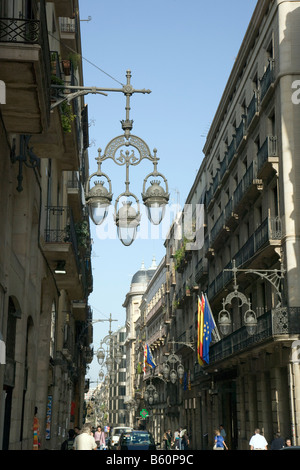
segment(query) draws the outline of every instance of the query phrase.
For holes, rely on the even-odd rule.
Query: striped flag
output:
[[[211,335],[212,331],[216,328],[216,326],[206,294],[205,293],[205,297],[202,293],[201,300],[198,295],[198,333],[197,348],[198,362],[200,365],[209,364],[209,348],[211,341]]]
[[[201,301],[199,295],[198,297],[198,316],[197,321],[198,319],[197,332],[197,350],[198,362],[200,365],[204,365],[203,356],[203,336],[204,316],[204,311],[205,299],[202,293],[201,299]]]

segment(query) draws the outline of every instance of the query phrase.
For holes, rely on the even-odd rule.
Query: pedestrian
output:
[[[254,435],[251,438],[249,442],[250,448],[250,450],[267,450],[268,443],[265,438],[265,437],[260,434],[260,430],[258,427],[255,431]]]
[[[180,431],[181,430],[177,429],[176,430],[174,433],[174,448],[178,450],[180,449],[179,444],[180,435]]]
[[[187,432],[185,429],[184,432],[182,436],[182,450],[188,450],[189,446],[189,439],[187,433]]]
[[[226,449],[227,451],[228,449],[228,448],[223,437],[222,435],[221,437],[220,431],[221,430],[217,429],[215,431],[215,436],[213,450],[224,450],[225,447]]]
[[[279,450],[283,448],[285,444],[285,442],[283,438],[281,437],[279,432],[278,431],[275,435],[274,440],[272,441],[270,449],[273,450]]]
[[[39,437],[39,420],[37,416],[38,410],[38,409],[39,408],[35,407],[34,411],[33,428],[32,426],[33,434],[33,450],[39,450],[39,444],[40,446]]]
[[[94,434],[95,441],[97,445],[98,450],[100,447],[100,442],[101,428],[102,427],[98,426],[97,429]]]
[[[221,436],[225,439],[224,440],[226,439],[226,432],[224,428],[223,424],[220,424],[219,428]]]
[[[91,435],[91,426],[86,424],[82,427],[82,432],[75,438],[74,445],[74,449],[77,450],[97,450],[97,445],[94,436]]]
[[[168,448],[169,449],[171,449],[172,445],[172,433],[170,429],[167,432]]]
[[[61,446],[61,450],[74,450],[74,443],[76,435],[76,434],[74,429],[70,429],[68,432],[68,439],[67,439],[63,442]]]
[[[290,437],[289,439],[288,437],[285,442],[285,447],[291,447],[292,446],[291,441]]]
[[[100,429],[100,444],[99,446],[100,450],[104,450],[104,449],[106,446],[106,439],[105,432],[101,429],[103,428],[99,427]]]
[[[181,428],[180,431],[180,449],[183,450],[184,450],[184,444],[185,446],[184,437],[185,436],[187,432],[186,428]]]
[[[163,435],[163,442],[164,450],[168,450],[169,449],[168,442],[168,435],[166,431],[165,431]]]

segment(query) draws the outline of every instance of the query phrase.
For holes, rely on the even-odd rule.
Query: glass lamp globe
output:
[[[229,312],[225,310],[222,310],[219,314],[218,322],[221,333],[225,336],[229,334],[231,326],[231,320]]]
[[[90,217],[96,225],[102,224],[106,217],[108,212],[108,209],[111,203],[112,198],[112,194],[104,186],[104,181],[94,181],[94,187],[90,189],[87,195],[86,199],[88,207]]]
[[[168,364],[166,363],[164,363],[163,366],[162,372],[165,379],[167,379],[169,376],[170,368]]]
[[[173,384],[176,382],[177,378],[177,374],[175,370],[173,369],[170,373],[170,379]]]
[[[107,357],[106,363],[106,367],[109,373],[110,371],[111,373],[113,366],[113,360],[110,356],[108,359]]]
[[[245,313],[244,320],[248,334],[251,336],[255,334],[257,327],[257,320],[255,312],[253,310],[249,310]]]
[[[115,353],[114,358],[117,365],[119,365],[121,363],[122,357],[122,353],[119,348]]]
[[[148,218],[153,225],[159,225],[163,218],[165,213],[165,207],[169,200],[169,196],[166,192],[160,185],[160,180],[154,180],[150,182],[151,186],[148,187],[145,194],[142,195],[144,204],[147,208],[147,212]]]
[[[132,201],[126,201],[121,203],[124,205],[119,210],[115,218],[117,227],[118,236],[121,241],[125,246],[129,246],[135,240],[138,226],[140,221],[140,215],[132,206]]]
[[[102,365],[105,357],[105,352],[103,348],[99,348],[97,352],[97,358],[99,365]]]
[[[104,379],[104,375],[103,371],[100,371],[98,375],[100,381],[102,381]]]
[[[181,379],[182,377],[183,379],[184,373],[184,368],[182,364],[180,363],[177,368],[178,377]]]

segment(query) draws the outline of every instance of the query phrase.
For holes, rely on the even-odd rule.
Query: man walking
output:
[[[249,443],[250,447],[250,450],[267,450],[268,443],[265,438],[265,437],[260,434],[260,429],[256,428],[258,429],[255,429],[255,433],[251,438]]]
[[[74,450],[97,450],[97,445],[93,435],[92,436],[91,430],[92,430],[90,425],[85,424],[82,429],[82,432],[75,439],[74,446]]]

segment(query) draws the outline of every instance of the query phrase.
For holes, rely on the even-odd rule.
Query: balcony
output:
[[[62,171],[76,171],[80,169],[78,136],[80,131],[80,123],[78,106],[75,98],[69,106],[65,104],[59,105],[52,109],[50,116],[49,128],[41,135],[36,135],[31,138],[31,142],[35,152],[40,158],[59,159]],[[59,79],[59,85],[62,84],[62,90],[65,82],[60,79],[61,73],[60,63],[55,62],[56,75],[51,77],[53,84],[57,84],[57,79]],[[52,104],[57,100],[57,92],[52,88]],[[76,113],[77,117],[73,119]]]
[[[274,60],[269,59],[269,63],[263,76],[260,80],[260,105],[267,103],[268,99],[269,99],[274,87]]]
[[[67,191],[69,204],[72,209],[73,216],[75,221],[82,219],[83,203],[83,188],[81,182],[79,178],[79,172],[68,172],[67,177]]]
[[[149,345],[150,346],[155,348],[163,344],[164,344],[165,339],[167,334],[167,327],[164,325],[160,327],[159,330],[154,333],[150,336],[148,337],[147,341]]]
[[[236,139],[234,135],[232,139],[232,140],[228,147],[227,154],[227,166],[229,167],[231,164],[236,153]]]
[[[208,262],[207,258],[203,258],[198,261],[198,262],[195,269],[195,281],[201,285],[203,283],[207,280],[208,272]]]
[[[242,119],[240,124],[236,130],[236,149],[240,151],[245,143],[247,138],[245,122],[245,115]]]
[[[72,212],[68,207],[58,206],[50,206],[46,208],[46,228],[42,244],[44,253],[49,265],[53,272],[57,285],[59,289],[64,289],[68,291],[70,300],[82,300],[86,298],[91,289],[91,274],[80,250],[83,251],[79,244],[80,242],[73,219]],[[55,269],[59,261],[64,263],[66,274],[56,274]]]
[[[249,336],[245,326],[235,331],[210,347],[210,364],[212,364],[222,360],[227,359],[231,356],[245,352],[249,353],[249,349],[255,349],[257,351],[260,347],[262,348],[269,342],[274,340],[278,335],[278,339],[286,339],[281,335],[298,335],[300,332],[300,324],[298,320],[300,312],[300,307],[285,307],[278,309],[274,309],[258,317],[258,324],[256,334]]]
[[[254,92],[251,100],[248,107],[247,108],[247,129],[249,133],[255,125],[256,125],[258,116],[259,117],[257,92]]]
[[[228,225],[227,227],[225,223],[224,211],[223,211],[217,220],[211,231],[211,246],[215,249],[217,245],[218,245],[224,241],[224,236],[226,236],[229,231]]]
[[[145,323],[148,324],[151,319],[160,311],[164,304],[164,300],[162,296],[154,305],[151,309],[147,315],[145,319]]]
[[[6,83],[6,105],[1,105],[1,111],[7,132],[25,134],[39,134],[48,128],[50,116],[50,56],[48,43],[46,17],[44,4],[40,1],[40,19],[0,18],[0,57],[1,79]]]
[[[77,23],[76,18],[63,17],[59,17],[59,21],[60,35],[61,38],[63,43],[67,43],[67,46],[75,50],[77,49],[76,43],[77,33]]]
[[[249,204],[253,202],[257,197],[259,193],[263,188],[262,180],[256,178],[256,173],[253,161],[242,178],[233,194],[233,209],[234,213],[238,213],[244,210],[245,201]]]
[[[257,154],[257,176],[260,178],[265,179],[271,176],[276,172],[278,172],[278,166],[279,160],[277,146],[277,136],[268,136],[263,144],[259,150]]]
[[[259,269],[266,258],[272,259],[274,255],[276,248],[280,247],[281,243],[282,235],[281,219],[278,217],[271,217],[265,219],[261,224],[249,238],[245,244],[236,252],[232,258],[235,259],[236,265],[238,267],[245,266],[251,259],[251,268],[255,269],[255,268]],[[230,262],[216,277],[212,283],[208,286],[208,296],[209,300],[213,299],[216,300],[217,295],[222,295],[224,298],[222,291],[231,280],[233,276],[231,271],[223,271],[226,269],[232,269],[232,263]]]

